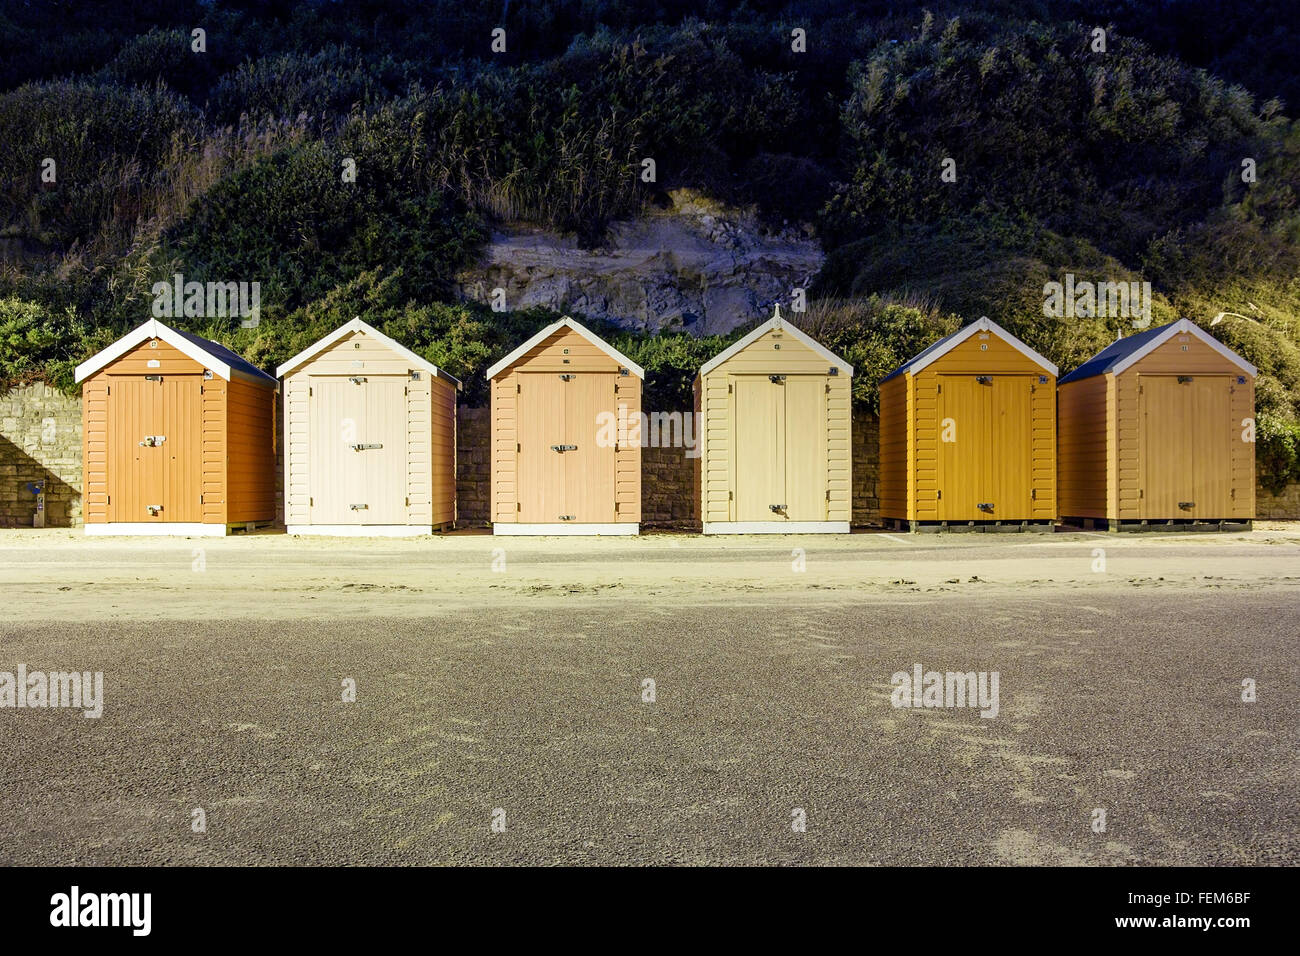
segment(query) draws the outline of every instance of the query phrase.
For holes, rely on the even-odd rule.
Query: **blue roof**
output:
[[[174,328],[174,331],[211,355],[228,365],[234,370],[238,370],[248,375],[262,379],[273,385],[277,384],[277,379],[262,370],[246,360],[222,344],[206,339],[184,330]]]
[[[882,379],[882,383],[891,379],[901,374],[910,366],[941,347],[946,343],[966,330],[967,326],[943,337],[909,359]]]
[[[1063,385],[1069,382],[1104,374],[1112,370],[1119,362],[1142,348],[1176,324],[1176,322],[1149,329],[1134,335],[1120,338],[1076,369],[1060,379],[1059,384]]]

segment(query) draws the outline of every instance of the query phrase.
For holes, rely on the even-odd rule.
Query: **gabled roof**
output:
[[[853,376],[853,367],[802,331],[782,318],[777,304],[773,317],[769,319],[703,365],[698,375],[706,375],[770,331],[779,331],[790,334],[793,338],[807,347],[849,376]]]
[[[162,340],[215,374],[228,381],[237,378],[273,388],[278,387],[275,379],[225,346],[190,333],[173,329],[155,319],[150,319],[76,367],[74,380],[79,383],[144,342],[156,338]]]
[[[1257,369],[1236,353],[1229,349],[1190,320],[1183,318],[1174,322],[1119,339],[1060,380],[1061,384],[1108,373],[1119,374],[1177,335],[1190,334],[1196,337],[1252,376],[1257,375]]]
[[[915,374],[946,354],[978,332],[992,332],[1046,370],[1054,377],[1058,374],[1057,366],[991,320],[985,317],[971,323],[959,330],[937,341],[885,377],[882,382],[906,373]]]
[[[357,333],[369,336],[392,350],[407,360],[415,367],[426,371],[431,375],[448,380],[459,390],[462,386],[461,381],[363,321],[358,316],[354,318],[277,367],[276,376],[281,378],[350,334]]]
[[[563,328],[568,328],[577,333],[639,378],[644,380],[644,369],[626,357],[582,325],[566,315],[559,321],[541,330],[486,371],[485,377],[490,380],[512,365],[534,348]]]

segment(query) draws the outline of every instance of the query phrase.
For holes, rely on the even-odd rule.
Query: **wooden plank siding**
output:
[[[1069,518],[1104,518],[1108,513],[1108,481],[1114,452],[1109,424],[1111,420],[1110,397],[1112,376],[1102,375],[1063,384],[1058,390],[1059,423],[1058,446],[1058,476],[1061,516]]]
[[[227,493],[225,523],[267,522],[275,519],[276,467],[275,440],[275,395],[274,390],[238,379],[226,383],[218,379],[205,384],[204,397],[211,391],[225,391],[226,457],[225,461]]]

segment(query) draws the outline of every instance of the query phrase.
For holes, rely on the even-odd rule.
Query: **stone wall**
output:
[[[485,528],[490,522],[490,467],[491,461],[490,438],[490,408],[457,407],[457,527]]]
[[[0,396],[0,527],[32,527],[37,500],[28,488],[29,484],[44,483],[47,528],[81,526],[82,450],[81,401],[44,384],[33,384],[13,389]]]
[[[1290,483],[1280,493],[1274,494],[1261,486],[1256,487],[1256,517],[1262,520],[1292,520],[1300,518],[1300,483]]]
[[[879,420],[874,414],[863,412],[854,412],[852,426],[852,527],[876,525],[880,524],[879,481]]]
[[[642,525],[675,528],[687,530],[700,528],[695,502],[694,471],[696,459],[687,456],[685,447],[644,447],[642,451]]]

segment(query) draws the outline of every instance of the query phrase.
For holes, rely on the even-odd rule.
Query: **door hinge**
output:
[[[405,504],[408,508],[410,505],[410,500],[408,495],[404,500],[405,500]]]
[[[942,493],[941,489],[937,489],[936,492],[936,500],[941,500],[942,498]]]
[[[314,499],[313,497],[309,497],[309,507],[314,507]]]
[[[313,393],[313,388],[309,386],[308,393],[309,397],[312,397]]]
[[[404,386],[404,395],[409,396],[409,386]]]
[[[1143,489],[1139,489],[1139,499],[1142,499],[1144,496],[1144,491]]]
[[[617,394],[619,390],[619,386],[618,386],[617,382],[616,382],[613,387],[614,387],[614,393]]]
[[[202,493],[200,496],[200,505],[204,504],[204,496]]]
[[[201,383],[200,388],[200,395],[204,395],[204,387]]]
[[[937,382],[936,387],[936,394],[941,394],[942,392],[942,384]]]
[[[106,395],[111,395],[111,386],[106,386]]]
[[[728,385],[728,394],[731,394],[733,391],[733,386],[730,382]]]
[[[522,449],[521,447],[521,443],[517,443],[516,446],[516,453],[520,453]]]
[[[521,393],[521,383],[517,383],[516,388],[517,394]]]
[[[1031,489],[1031,500],[1036,500],[1036,487],[1035,489]]]
[[[829,394],[831,392],[831,388],[828,382],[825,386],[825,393]]]
[[[522,507],[521,503],[517,502],[517,504],[516,508],[517,512],[521,512],[522,511]]]

